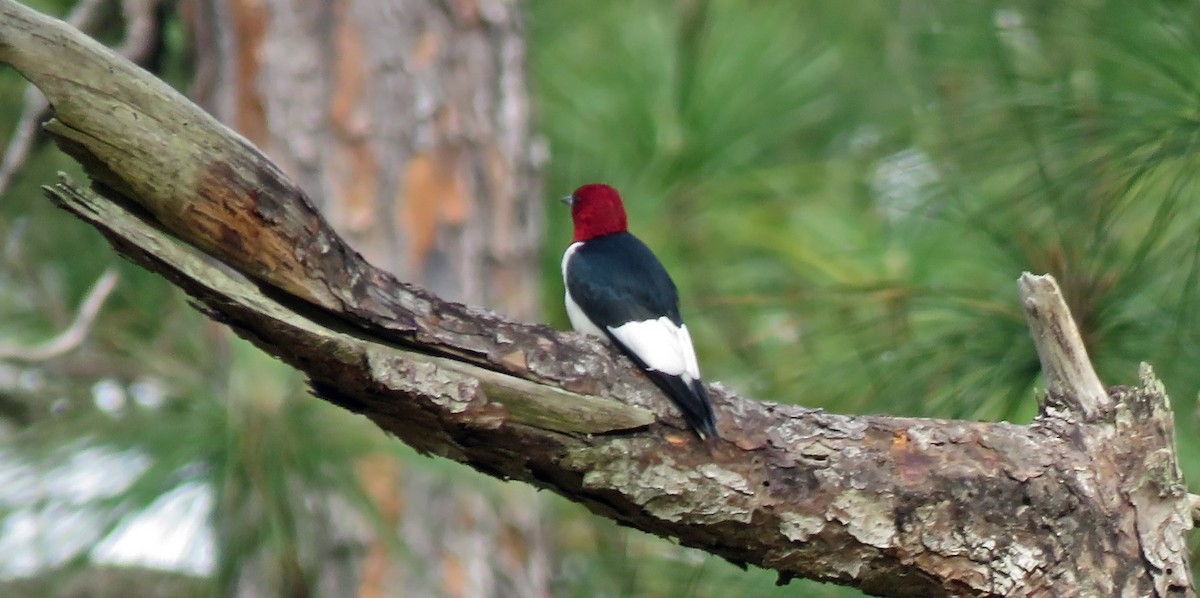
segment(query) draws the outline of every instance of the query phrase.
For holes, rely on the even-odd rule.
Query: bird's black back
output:
[[[665,315],[677,325],[681,325],[676,287],[664,267],[645,244],[627,231],[594,238],[582,244],[571,257],[565,283],[573,299],[598,327],[617,326],[627,322],[654,319]]]

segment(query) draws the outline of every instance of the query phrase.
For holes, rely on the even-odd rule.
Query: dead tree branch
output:
[[[555,491],[605,517],[739,562],[775,569],[784,581],[795,576],[837,582],[887,596],[1016,595],[1194,596],[1184,534],[1191,524],[1191,506],[1176,460],[1173,422],[1165,392],[1146,366],[1139,387],[1099,392],[1052,279],[1024,277],[1022,289],[1052,392],[1033,425],[839,415],[741,398],[718,386],[711,389],[723,442],[711,453],[694,439],[641,372],[594,340],[540,326],[507,321],[481,310],[441,300],[367,264],[335,234],[303,194],[255,149],[165,85],[71,28],[9,0],[0,0],[0,61],[10,63],[48,95],[57,115],[45,128],[62,148],[81,162],[94,181],[93,192],[63,181],[48,191],[54,201],[104,234],[119,252],[184,289],[206,313],[305,373],[319,396],[363,415],[418,449],[469,464],[484,473]]]
[[[1041,404],[1043,416],[1054,416],[1060,418],[1075,417],[1084,421],[1094,420],[1103,413],[1111,411],[1113,404],[1093,368],[1082,339],[1054,278],[1047,276],[1035,276],[1025,273],[1018,281],[1019,293],[1039,356],[1048,393]]]
[[[64,330],[52,338],[33,346],[4,345],[0,343],[0,360],[29,363],[43,362],[59,356],[79,346],[86,338],[99,311],[116,285],[119,277],[115,269],[109,268],[99,277],[81,303],[71,324]]]

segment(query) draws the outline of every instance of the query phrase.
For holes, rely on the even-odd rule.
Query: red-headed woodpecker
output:
[[[562,200],[570,206],[574,229],[573,243],[566,249],[562,262],[567,313],[574,329],[611,342],[647,372],[648,376],[681,410],[685,420],[699,436],[711,443],[718,439],[714,415],[705,390],[689,332],[680,315],[676,287],[663,266],[646,245],[627,231],[627,217],[619,194],[613,187],[601,184],[587,184]]]

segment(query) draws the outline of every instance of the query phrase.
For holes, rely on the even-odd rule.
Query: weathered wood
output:
[[[1041,405],[1044,414],[1057,409],[1061,410],[1060,416],[1075,416],[1084,421],[1092,421],[1111,409],[1112,402],[1092,366],[1079,331],[1073,320],[1056,281],[1048,275],[1040,276],[1024,273],[1018,281],[1019,294],[1040,360],[1047,392]]]
[[[172,93],[154,91],[161,85],[65,27],[9,0],[0,0],[0,56],[45,89],[59,112],[51,130],[70,152],[89,163],[98,194],[62,183],[49,192],[64,208],[103,232],[118,251],[183,288],[203,311],[308,375],[319,396],[370,418],[415,448],[470,464],[481,472],[553,490],[605,517],[724,557],[777,570],[782,580],[803,577],[842,583],[887,596],[1193,596],[1184,532],[1190,527],[1190,505],[1176,461],[1169,401],[1147,367],[1140,388],[1114,388],[1094,417],[1049,408],[1031,425],[878,417],[850,417],[737,397],[720,386],[711,388],[723,441],[711,452],[688,433],[668,403],[632,365],[595,340],[515,322],[437,298],[372,268],[336,238],[300,193],[247,144]],[[1080,400],[1071,376],[1055,374],[1063,406]],[[74,61],[84,65],[60,72],[43,66]],[[1038,308],[1035,325],[1053,327]],[[226,266],[209,264],[201,250]]]

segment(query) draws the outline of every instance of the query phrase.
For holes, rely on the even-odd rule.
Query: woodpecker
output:
[[[689,332],[679,313],[677,290],[667,271],[647,246],[627,231],[627,216],[617,189],[603,184],[586,184],[562,200],[570,206],[574,230],[573,242],[567,247],[562,260],[566,310],[575,331],[596,336],[615,345],[638,365],[681,411],[686,422],[704,440],[712,444],[719,439],[713,411],[701,379],[698,363]]]

